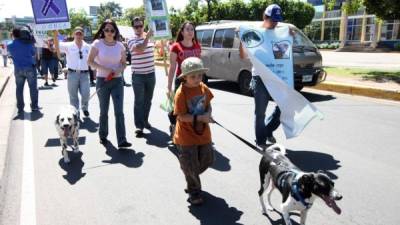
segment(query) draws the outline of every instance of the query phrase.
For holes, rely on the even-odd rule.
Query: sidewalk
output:
[[[348,94],[356,95],[392,100],[400,101],[400,84],[395,83],[390,81],[386,82],[379,82],[364,80],[360,77],[337,76],[332,74],[328,74],[326,80],[318,85],[310,88]],[[163,62],[159,61],[155,61],[157,66],[164,66]]]

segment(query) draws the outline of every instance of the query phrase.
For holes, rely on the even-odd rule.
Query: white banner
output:
[[[265,28],[244,27],[240,26],[240,35],[242,43],[256,72],[256,75],[260,76],[266,88],[275,102],[279,107],[281,111],[280,119],[286,138],[292,138],[298,136],[312,119],[316,118],[323,119],[323,115],[316,107],[290,86],[288,84],[293,85],[293,63],[284,64],[284,71],[292,71],[289,76],[278,75],[273,72],[270,65],[281,64],[281,60],[285,58],[292,58],[287,56],[292,55],[292,52],[287,52],[287,47],[282,48],[278,47],[274,49],[270,44],[279,43],[284,43],[291,38],[289,35],[289,29],[283,30],[276,29],[266,32]],[[271,51],[278,51],[277,54]],[[265,56],[269,53],[269,57]]]

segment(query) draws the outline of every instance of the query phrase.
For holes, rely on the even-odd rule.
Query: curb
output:
[[[14,72],[11,71],[6,77],[4,81],[5,82],[0,83],[0,98],[1,96],[2,95],[4,90],[7,85],[12,73]]]
[[[370,97],[384,99],[399,101],[400,101],[400,91],[390,90],[378,89],[369,87],[357,86],[332,82],[324,82],[312,87],[308,87],[311,88],[321,90],[331,91],[340,93]]]
[[[326,82],[326,81],[321,83],[316,86],[310,87],[306,87],[309,88],[335,92],[340,93],[370,97],[391,100],[400,101],[400,91],[390,90],[379,89],[368,87],[361,86],[357,86],[346,84],[331,82]],[[160,66],[164,66],[164,62],[157,62],[156,60],[155,65]],[[167,62],[167,66],[169,66],[168,64]]]

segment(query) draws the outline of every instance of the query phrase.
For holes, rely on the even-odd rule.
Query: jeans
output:
[[[136,128],[143,129],[148,122],[148,119],[151,107],[153,95],[154,90],[156,81],[154,72],[147,74],[139,74],[134,72],[132,75],[132,85],[135,97],[134,102],[134,120]]]
[[[3,63],[4,67],[7,67],[7,59],[8,61],[7,55],[2,55],[3,57]]]
[[[253,90],[254,95],[255,107],[255,122],[256,144],[265,144],[268,137],[272,137],[274,131],[279,127],[280,123],[280,116],[281,112],[278,106],[276,106],[272,114],[266,119],[265,113],[270,99],[270,95],[265,86],[263,82],[259,76],[253,76],[251,83],[251,86]]]
[[[123,82],[121,77],[115,78],[109,81],[105,81],[105,78],[97,77],[96,90],[99,90],[97,94],[99,99],[100,106],[99,133],[99,138],[107,138],[108,134],[108,113],[110,100],[110,96],[112,98],[114,107],[114,112],[116,124],[116,130],[118,145],[126,141],[126,135],[124,118],[123,107],[124,89]]]
[[[88,110],[88,104],[90,92],[89,75],[89,73],[79,73],[68,71],[68,93],[69,91],[70,104],[76,108],[77,110],[81,109],[79,107],[79,103],[78,90],[81,95],[81,100],[82,110],[84,111]]]
[[[25,104],[24,103],[24,96],[23,98],[25,81],[27,81],[30,90],[31,106],[32,109],[38,108],[38,95],[37,80],[37,76],[35,68],[33,66],[30,68],[15,68],[14,73],[15,75],[16,89],[17,107],[19,112],[23,112]]]

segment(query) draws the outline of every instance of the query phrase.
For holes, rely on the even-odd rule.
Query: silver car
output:
[[[205,82],[209,79],[221,79],[238,83],[241,94],[251,95],[250,85],[252,65],[248,58],[241,58],[239,50],[240,43],[240,39],[236,31],[242,25],[256,26],[260,27],[262,22],[234,21],[219,21],[201,25],[196,27],[197,38],[201,44],[202,48],[202,59],[206,67],[210,69],[205,76]],[[294,77],[295,89],[300,91],[305,86],[313,86],[326,79],[326,73],[322,67],[322,57],[316,46],[304,35],[302,31],[297,28],[293,25],[285,23],[279,23],[278,26],[289,26],[295,31],[293,48],[294,70]]]

